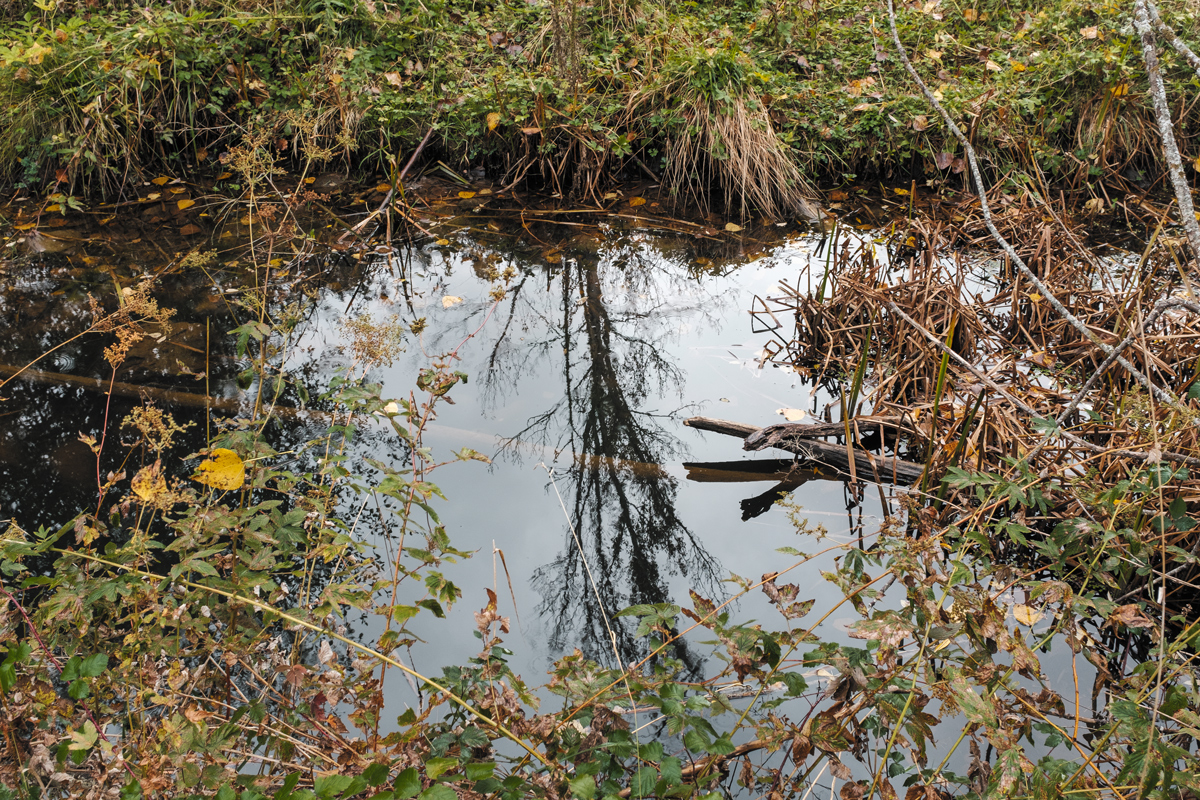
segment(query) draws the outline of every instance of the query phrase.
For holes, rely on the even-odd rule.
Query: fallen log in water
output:
[[[684,421],[685,425],[701,430],[738,437],[744,439],[743,450],[755,451],[773,447],[787,451],[813,461],[829,465],[862,479],[886,481],[901,484],[913,484],[920,480],[924,472],[923,465],[893,457],[877,456],[850,444],[842,445],[820,441],[820,437],[844,434],[845,428],[840,424],[827,424],[808,425],[793,423],[776,424],[762,428],[751,425],[704,417],[693,417]],[[895,428],[899,421],[885,418],[868,418],[858,422],[858,429],[868,428],[878,431],[888,427]]]

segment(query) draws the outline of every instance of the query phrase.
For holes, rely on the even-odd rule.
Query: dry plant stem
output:
[[[1156,119],[1162,141],[1163,153],[1179,207],[1181,221],[1192,249],[1194,259],[1200,262],[1200,226],[1196,219],[1189,185],[1185,176],[1181,157],[1173,131],[1173,125],[1158,57],[1155,37],[1150,25],[1147,0],[1135,0],[1133,23],[1141,38],[1143,50],[1143,55],[1150,87],[1150,93],[1154,103]]]
[[[1061,317],[1074,327],[1085,339],[1091,342],[1107,355],[1111,350],[1086,325],[1069,311],[1027,265],[996,227],[992,217],[981,170],[973,146],[913,67],[899,38],[893,0],[888,0],[889,20],[893,41],[900,59],[906,70],[921,89],[928,101],[939,114],[951,132],[963,147],[970,165],[983,220],[989,232],[1004,252]],[[1172,394],[1154,384],[1127,360],[1122,357],[1117,360],[1135,379],[1164,402],[1175,405],[1179,402]],[[1189,195],[1189,213],[1191,208]]]
[[[1006,391],[985,374],[972,365],[961,356],[945,346],[939,339],[923,327],[892,302],[887,301],[892,311],[915,327],[923,336],[969,371],[992,390],[1024,412],[1036,417],[1041,416],[1035,409]],[[1109,449],[1082,439],[1075,435],[1063,431],[1061,435],[1075,445],[1096,453],[1102,453],[1144,461],[1149,460],[1150,454],[1121,449]],[[1162,459],[1200,467],[1200,458],[1193,457],[1171,452],[1160,453]]]
[[[1100,378],[1116,360],[1120,353],[1126,349],[1169,308],[1184,307],[1193,312],[1200,314],[1200,304],[1179,298],[1171,298],[1158,302],[1140,325],[1115,347],[1102,364],[1096,369],[1085,383],[1075,394],[1070,403],[1057,417],[1055,427],[1060,428],[1075,411],[1086,395]],[[1029,460],[1036,456],[1055,435],[1052,431],[1043,436],[1041,440],[1025,458]]]
[[[404,178],[414,162],[424,148],[434,131],[432,125],[396,179],[396,184],[390,188],[381,204],[375,211],[348,230],[339,238],[339,243],[353,233],[358,233],[371,221],[380,215],[390,205],[395,194],[396,188]],[[420,229],[428,235],[428,231]]]

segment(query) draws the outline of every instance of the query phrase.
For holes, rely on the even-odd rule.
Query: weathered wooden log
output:
[[[923,465],[893,457],[876,456],[852,445],[836,444],[820,441],[820,437],[844,434],[845,428],[840,424],[809,425],[789,423],[761,427],[705,417],[692,417],[683,423],[692,428],[743,438],[743,450],[754,451],[772,447],[796,454],[812,461],[835,467],[849,473],[853,462],[853,474],[858,478],[866,480],[879,480],[902,484],[916,483],[924,473]],[[872,419],[870,424],[877,429],[896,425],[894,420]]]

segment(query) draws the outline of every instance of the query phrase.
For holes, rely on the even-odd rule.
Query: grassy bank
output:
[[[0,30],[0,176],[20,189],[82,197],[110,196],[132,180],[226,168],[221,159],[254,132],[268,155],[287,168],[396,170],[433,126],[435,132],[422,156],[460,169],[483,166],[506,185],[539,187],[582,198],[622,173],[659,175],[685,199],[747,201],[769,214],[794,212],[806,184],[868,178],[929,179],[961,172],[961,155],[899,65],[887,38],[886,7],[852,2],[794,3],[601,2],[575,6],[559,0],[517,2],[314,0],[301,3],[213,0],[144,8],[99,0],[48,2],[21,16],[12,4]],[[1067,0],[1026,6],[929,0],[898,11],[902,37],[919,69],[989,157],[996,174],[1043,169],[1051,180],[1080,191],[1102,179],[1143,184],[1158,178],[1160,158],[1135,37],[1124,6]],[[1171,54],[1164,55],[1186,161],[1194,159],[1195,86]],[[1173,1],[1162,12],[1179,31],[1195,29],[1195,7]]]

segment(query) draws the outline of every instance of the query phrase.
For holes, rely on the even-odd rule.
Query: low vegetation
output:
[[[212,0],[142,6],[106,0],[49,0],[33,7],[12,3],[0,12],[0,176],[41,196],[113,196],[132,182],[164,173],[184,177],[224,172],[223,157],[251,133],[297,171],[358,168],[392,175],[433,129],[424,159],[460,169],[483,166],[505,186],[536,186],[583,199],[619,175],[664,177],[679,197],[707,203],[710,196],[755,204],[769,214],[799,213],[809,183],[832,181],[958,178],[963,155],[906,77],[887,40],[885,8],[850,2],[753,3],[609,2],[578,5],[552,0],[511,3],[316,0],[300,3]],[[1135,35],[1123,6],[1067,0],[1026,8],[991,0],[975,4],[930,0],[900,9],[901,35],[923,76],[988,154],[990,174],[1037,173],[1090,199],[1156,181],[1162,169]],[[1194,129],[1195,98],[1185,65],[1166,53],[1165,70],[1184,130]],[[1181,0],[1165,5],[1163,15],[1178,31],[1195,29],[1196,6]]]

